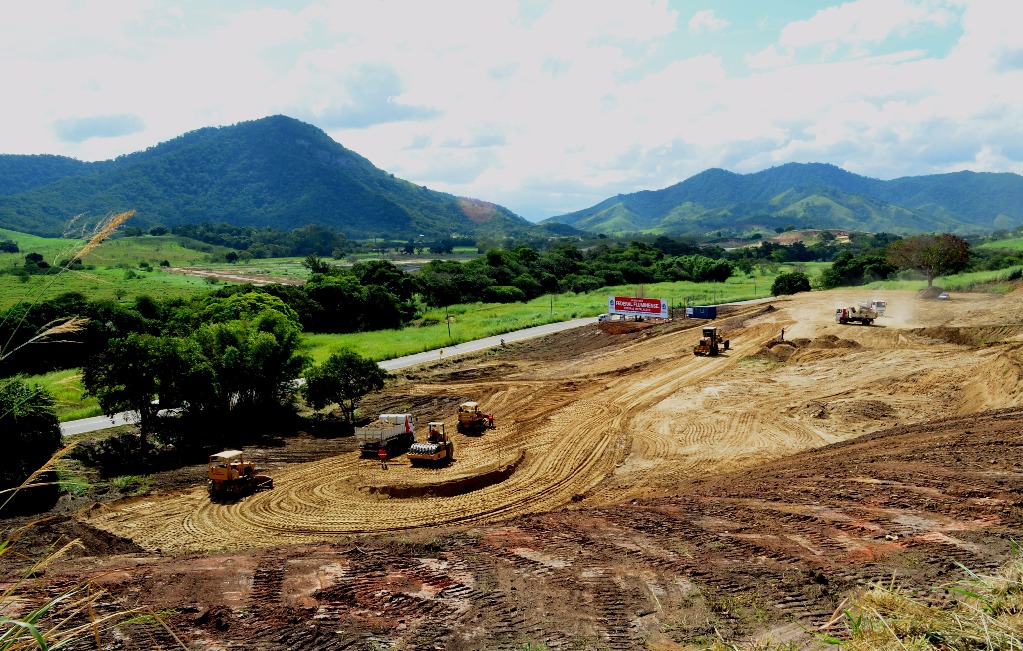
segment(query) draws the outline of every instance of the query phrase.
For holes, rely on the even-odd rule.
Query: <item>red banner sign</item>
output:
[[[614,314],[621,314],[647,316],[663,318],[667,318],[668,314],[667,301],[662,299],[650,298],[629,297],[609,296],[608,303],[608,312]]]

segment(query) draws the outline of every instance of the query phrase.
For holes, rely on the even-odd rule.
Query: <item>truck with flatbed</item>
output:
[[[355,437],[362,455],[377,457],[381,448],[385,450],[388,457],[405,453],[415,440],[415,418],[413,414],[380,414],[377,420],[364,426],[355,428]]]

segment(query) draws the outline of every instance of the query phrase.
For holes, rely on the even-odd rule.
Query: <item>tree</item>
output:
[[[61,446],[61,433],[58,418],[53,407],[53,399],[46,390],[37,386],[30,386],[17,378],[0,379],[0,438],[4,451],[4,462],[0,467],[0,488],[18,486],[34,472],[43,467]],[[1,504],[7,498],[0,498]]]
[[[308,403],[317,410],[331,404],[339,404],[345,421],[350,424],[354,423],[356,408],[361,398],[370,392],[381,389],[388,375],[376,362],[361,356],[350,350],[346,349],[332,355],[322,364],[311,369],[306,373],[304,390]]]
[[[334,270],[332,265],[321,259],[321,257],[315,253],[309,253],[301,264],[305,267],[310,270],[311,273],[329,274]]]
[[[849,250],[843,250],[837,255],[830,268],[821,274],[819,286],[829,289],[841,286],[853,286],[876,280],[886,279],[892,272],[896,271],[896,267],[888,261],[883,253],[875,250],[871,250],[854,256]]]
[[[204,392],[213,402],[201,405],[189,403],[189,408],[217,411],[223,414],[240,408],[256,414],[266,413],[289,404],[295,392],[294,379],[300,375],[307,359],[297,354],[300,326],[296,320],[275,309],[267,309],[250,318],[202,325],[191,337],[198,346],[197,359],[204,359],[216,384],[211,391]]]
[[[806,274],[800,272],[780,273],[775,279],[772,285],[771,292],[773,296],[787,295],[811,290],[810,281]]]
[[[144,446],[153,428],[160,406],[153,402],[159,398],[160,379],[164,370],[163,339],[154,335],[131,333],[126,338],[113,340],[105,351],[91,360],[84,368],[82,380],[88,394],[96,397],[105,413],[110,416],[121,411],[137,411],[139,415],[140,438]]]
[[[958,272],[968,265],[970,257],[970,247],[967,241],[950,233],[928,234],[909,237],[893,242],[887,249],[887,260],[901,269],[916,269],[927,275],[928,287],[932,286],[934,277]]]

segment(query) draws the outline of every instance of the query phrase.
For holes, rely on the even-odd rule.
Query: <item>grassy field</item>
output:
[[[303,337],[302,352],[318,364],[338,349],[349,348],[364,356],[377,360],[389,359],[533,326],[596,315],[607,311],[607,296],[612,295],[642,296],[667,299],[672,306],[714,304],[770,296],[770,288],[775,275],[730,277],[726,283],[658,283],[604,288],[592,292],[541,297],[525,303],[499,304],[476,303],[450,306],[447,310],[437,309],[427,312],[417,324],[403,329],[338,335],[308,334]]]
[[[980,244],[975,248],[999,250],[1004,250],[1023,251],[1023,237],[1018,237],[1014,238],[1009,238],[995,241],[987,242]]]
[[[1006,269],[963,273],[935,278],[932,284],[946,291],[961,292],[980,291],[1000,293],[1006,293],[1013,290],[1016,286],[1014,282],[1023,276],[1023,267],[1014,267]],[[889,280],[875,282],[867,285],[868,288],[902,290],[920,290],[927,287],[927,280]]]
[[[68,270],[58,274],[19,276],[0,273],[0,309],[5,309],[22,301],[31,301],[40,296],[53,297],[65,292],[79,292],[92,299],[119,299],[129,301],[142,294],[162,298],[191,296],[209,289],[208,283],[201,278],[169,273],[161,270],[160,264],[163,260],[175,267],[204,264],[208,263],[209,253],[184,247],[184,238],[169,235],[113,239],[105,242],[83,258],[82,263],[95,268],[77,271]],[[0,237],[15,241],[21,249],[19,253],[0,253],[0,270],[7,270],[23,266],[27,253],[38,253],[53,266],[72,257],[83,245],[84,241],[56,238],[46,238],[0,229]],[[214,253],[219,248],[196,243]],[[147,264],[151,271],[145,271],[142,263]]]
[[[55,410],[61,422],[101,415],[103,411],[94,397],[85,397],[81,379],[81,369],[68,369],[40,375],[26,376],[20,377],[30,385],[38,385],[47,389],[55,399]]]
[[[145,235],[140,237],[116,238],[105,241],[82,259],[83,264],[94,268],[80,271],[67,270],[57,275],[18,276],[0,273],[0,309],[5,309],[24,300],[30,301],[39,296],[52,297],[65,292],[79,292],[92,299],[117,299],[129,302],[142,295],[166,298],[191,296],[210,289],[210,281],[200,277],[167,272],[160,265],[165,261],[171,268],[196,267],[222,275],[242,274],[262,276],[286,282],[305,279],[310,273],[302,264],[304,257],[257,259],[232,264],[212,261],[221,260],[231,249],[204,243],[174,235],[156,236]],[[0,239],[14,240],[21,250],[17,253],[0,253],[0,272],[23,267],[27,253],[38,253],[53,267],[71,258],[84,244],[84,240],[41,237],[0,228]],[[328,260],[331,264],[350,266],[351,261],[388,260],[400,266],[421,264],[422,256],[368,253],[352,255],[344,261]],[[441,259],[465,261],[477,256],[475,248],[437,257]]]

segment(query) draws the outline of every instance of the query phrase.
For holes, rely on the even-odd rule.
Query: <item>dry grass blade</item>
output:
[[[108,237],[122,224],[136,214],[136,211],[133,209],[110,216],[97,224],[93,234],[81,250],[79,250],[75,257],[80,258],[89,253]]]
[[[40,332],[21,344],[7,351],[0,354],[0,361],[8,357],[28,345],[35,343],[59,343],[68,341],[54,338],[63,335],[77,333],[84,329],[89,320],[81,317],[69,317],[52,321],[43,326]]]
[[[85,245],[55,274],[29,306],[22,313],[18,324],[11,330],[11,334],[7,341],[0,347],[0,361],[30,343],[37,341],[42,334],[37,335],[24,344],[18,346],[12,350],[8,349],[17,332],[21,327],[35,303],[48,290],[61,274],[70,269],[74,262],[96,248],[122,224],[137,213],[134,209],[112,215],[102,220],[97,224]],[[11,314],[16,313],[13,309],[8,311],[0,325],[2,325]]]
[[[53,649],[65,647],[92,637],[97,648],[102,648],[103,634],[121,625],[144,623],[157,624],[166,631],[180,648],[186,647],[165,618],[147,608],[122,609],[112,605],[104,590],[95,590],[90,582],[81,583],[54,596],[52,589],[39,579],[48,566],[66,556],[82,543],[76,539],[61,546],[30,565],[20,578],[6,583],[0,595],[0,651],[19,649]],[[11,336],[0,348],[0,361],[31,343],[63,342],[62,337],[82,331],[87,323],[86,319],[74,316],[49,322],[28,340],[11,349],[10,345],[35,303],[52,285],[60,274],[66,271],[79,259],[94,249],[136,212],[132,210],[110,216],[98,224],[90,238],[53,277],[25,309],[20,310],[20,320],[11,331]],[[73,448],[73,444],[60,450],[16,487],[0,491],[0,496],[7,495],[0,506],[2,510],[18,492],[29,487],[47,485],[39,479],[50,470]],[[0,543],[0,556],[10,552],[24,529],[37,523],[33,522],[4,536]],[[19,311],[8,310],[3,321]]]
[[[8,489],[0,490],[0,496],[8,492],[8,496],[0,506],[0,511],[4,508],[14,496],[18,492],[29,487],[45,485],[36,481],[42,474],[52,469],[56,463],[72,450],[78,443],[72,443],[59,450],[41,467],[29,475],[19,486]]]
[[[850,651],[874,651],[886,649],[969,651],[987,649],[1023,650],[1023,554],[1014,549],[1015,557],[991,576],[968,572],[969,578],[944,587],[957,598],[949,602],[934,604],[922,601],[906,590],[895,585],[878,585],[855,598],[849,611],[858,614],[841,642],[842,646]]]

